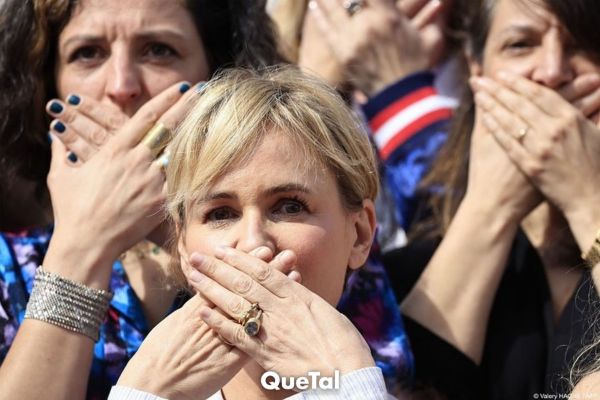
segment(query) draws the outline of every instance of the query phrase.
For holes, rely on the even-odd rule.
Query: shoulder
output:
[[[574,400],[580,399],[593,400],[600,400],[600,371],[598,371],[584,377],[584,378],[580,380],[574,388],[569,398],[569,399]]]

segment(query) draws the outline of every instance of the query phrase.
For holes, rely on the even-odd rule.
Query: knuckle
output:
[[[263,282],[267,280],[271,277],[272,273],[272,269],[266,265],[261,265],[259,269],[256,271],[255,275],[256,279],[260,282]]]
[[[204,264],[205,268],[205,273],[210,276],[214,276],[214,275],[216,271],[217,267],[214,261],[212,260],[207,260],[209,261]]]
[[[152,108],[148,108],[150,109],[145,109],[140,116],[142,120],[150,125],[155,123],[159,119],[161,115],[154,109]]]
[[[246,334],[242,326],[238,325],[235,329],[233,336],[233,343],[236,344],[240,344],[244,342],[246,338]]]
[[[105,142],[107,135],[105,131],[100,129],[97,129],[93,131],[91,135],[91,139],[94,144],[101,145]]]
[[[245,277],[241,277],[236,279],[234,286],[235,290],[240,294],[246,294],[250,292],[253,286],[253,281],[250,279]]]
[[[239,299],[235,300],[231,300],[229,304],[228,305],[229,311],[234,315],[240,315],[244,312],[244,307],[243,300]]]
[[[537,178],[542,174],[543,170],[543,166],[539,162],[533,161],[529,163],[524,167],[524,169],[526,174],[532,178]]]

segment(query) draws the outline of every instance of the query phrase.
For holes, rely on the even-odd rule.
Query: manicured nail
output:
[[[66,128],[66,127],[62,122],[57,120],[53,125],[52,127],[56,132],[61,133],[61,134],[65,132]]]
[[[179,88],[180,93],[182,93],[182,94],[186,92],[190,89],[190,84],[186,83],[182,83]]]
[[[75,106],[79,105],[81,101],[80,97],[74,94],[72,94],[68,96],[67,101],[70,104]]]
[[[67,157],[70,162],[75,163],[78,161],[78,158],[76,154],[70,151]]]
[[[51,144],[53,140],[53,138],[50,132],[47,132],[48,143],[50,143]]]
[[[289,262],[291,262],[294,256],[293,252],[292,252],[288,250],[285,250],[283,251],[277,255],[276,259],[280,262],[286,264]]]
[[[189,275],[190,280],[197,283],[203,280],[205,276],[203,274],[196,270],[192,270]]]
[[[50,104],[49,108],[50,112],[56,114],[60,114],[63,110],[63,106],[58,102],[54,101]]]

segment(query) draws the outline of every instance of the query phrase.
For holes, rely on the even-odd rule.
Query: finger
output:
[[[54,133],[49,133],[49,138],[51,138],[51,154],[50,175],[53,175],[53,173],[58,171],[65,167],[65,161],[67,157],[67,153],[68,151],[65,145],[58,139]]]
[[[262,289],[257,286],[248,276],[240,277],[238,272],[238,277],[233,277],[227,272],[221,271],[227,267],[222,264],[216,265],[219,261],[215,259],[209,260],[209,257],[205,257],[200,261],[195,253],[190,259],[191,264],[196,267],[199,271],[193,271],[190,275],[191,283],[195,289],[218,308],[237,321],[240,321],[245,312],[250,309],[252,303],[259,303],[263,308],[267,302],[259,302],[256,292]],[[226,286],[231,286],[235,287],[234,291],[228,290]],[[222,280],[229,283],[222,285]],[[242,292],[238,295],[236,291]],[[266,298],[264,293],[262,299]],[[219,282],[215,281],[219,278]],[[246,297],[251,300],[249,302]]]
[[[248,275],[258,282],[262,286],[279,297],[285,298],[291,295],[290,286],[291,282],[287,275],[294,267],[297,261],[296,256],[291,250],[285,250],[278,254],[272,262],[267,264],[239,250],[228,247],[223,247],[215,250],[215,257],[222,260],[226,263]]]
[[[485,92],[478,92],[475,96],[475,103],[480,109],[484,116],[492,116],[494,121],[500,121],[492,127],[486,126],[486,128],[491,129],[501,130],[507,134],[511,135],[515,139],[523,142],[528,139],[518,132],[521,129],[528,129],[528,124],[516,116],[495,99]]]
[[[83,161],[89,160],[98,150],[95,146],[89,143],[73,129],[68,126],[61,120],[56,119],[51,122],[50,127],[51,130],[55,135],[66,147],[77,155]]]
[[[481,118],[484,125],[492,134],[496,140],[505,151],[514,164],[522,171],[528,171],[527,164],[531,158],[529,152],[523,147],[522,143],[515,139],[513,135],[509,134],[506,130],[502,128],[498,120],[496,120],[494,116],[490,114],[486,114]]]
[[[113,133],[123,126],[130,118],[118,108],[107,104],[102,103],[91,98],[78,95],[79,94],[69,94],[66,98],[66,103],[73,108],[101,126],[109,133]]]
[[[411,19],[417,15],[430,1],[431,0],[399,0],[396,4],[397,8],[409,19]]]
[[[600,90],[595,90],[590,93],[586,96],[577,100],[572,102],[572,105],[581,111],[586,118],[590,118],[600,110]]]
[[[78,108],[72,106],[66,105],[55,99],[47,104],[46,111],[52,116],[61,120],[69,130],[75,132],[87,142],[97,147],[101,146],[105,142],[109,135],[109,134],[106,128],[80,112]],[[58,109],[57,104],[63,109],[58,113],[54,112],[54,110]]]
[[[597,74],[591,73],[589,74],[584,74],[577,77],[557,90],[558,93],[568,102],[572,103],[597,90],[600,86],[600,78]]]
[[[337,32],[343,31],[345,27],[347,28],[351,18],[347,11],[344,8],[339,0],[316,0],[311,7],[313,7],[315,11],[319,11],[330,23],[331,27]]]
[[[218,312],[207,307],[203,307],[200,312],[201,319],[215,332],[236,348],[242,351],[258,361],[255,357],[261,357],[263,345],[260,338],[263,337],[262,332],[255,336],[250,336],[246,334],[242,325],[227,318]]]
[[[557,113],[560,113],[564,106],[569,104],[558,93],[553,90],[538,84],[523,77],[506,71],[501,71],[496,78],[506,87],[528,99],[547,115],[552,116],[557,116]]]
[[[144,104],[128,122],[123,127],[120,131],[122,134],[116,135],[113,142],[116,147],[132,148],[139,144],[144,135],[156,124],[166,111],[167,112],[189,89],[191,85],[187,82],[180,82],[168,88]]]
[[[412,25],[419,30],[423,28],[427,25],[431,23],[440,15],[443,8],[443,3],[439,1],[429,1],[411,20]]]
[[[536,126],[542,132],[546,131],[546,125],[551,124],[551,116],[545,113],[527,97],[508,88],[504,85],[500,84],[489,78],[474,78],[469,81],[477,94],[481,93],[478,104],[484,109],[494,114],[496,120],[501,121],[508,131],[516,134],[519,129],[535,122]]]

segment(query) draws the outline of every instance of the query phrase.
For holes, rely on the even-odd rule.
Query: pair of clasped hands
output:
[[[268,247],[260,247],[249,253],[229,248],[216,248],[213,256],[204,256],[197,253],[184,257],[183,269],[190,284],[197,292],[184,306],[167,317],[153,329],[123,373],[118,384],[142,390],[170,399],[209,397],[225,385],[251,357],[264,369],[275,371],[284,376],[303,376],[309,371],[321,371],[328,374],[337,369],[342,373],[374,365],[368,346],[351,322],[323,299],[300,284],[300,274],[294,270],[297,256],[288,249],[275,254]],[[189,90],[191,84],[184,82],[174,85],[150,100],[130,118],[108,106],[80,96],[75,104],[52,99],[48,104],[48,111],[55,119],[51,124],[52,138],[52,162],[48,181],[55,217],[55,231],[47,257],[73,257],[74,262],[57,262],[52,265],[77,265],[86,267],[56,271],[65,277],[104,289],[108,286],[113,261],[122,253],[157,230],[163,221],[164,175],[147,146],[140,142],[149,129],[159,121],[172,130],[189,109],[195,89]],[[243,311],[247,310],[256,302],[262,311],[260,332],[254,337],[248,336],[237,321]],[[68,159],[69,150],[77,154],[79,160],[74,163]],[[60,133],[55,130],[58,119],[65,129]],[[59,102],[62,110],[56,112],[55,102]]]
[[[477,109],[477,120],[471,143],[471,153],[467,194],[479,192],[480,201],[484,203],[498,191],[497,196],[516,219],[521,219],[545,199],[566,219],[581,250],[585,251],[591,246],[595,233],[600,225],[600,212],[597,205],[600,201],[600,130],[597,125],[600,113],[600,75],[593,73],[583,74],[557,90],[551,89],[523,77],[507,72],[500,72],[493,78],[479,77],[471,78],[470,83],[475,95],[475,102]]]

